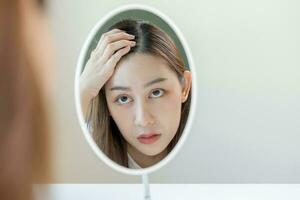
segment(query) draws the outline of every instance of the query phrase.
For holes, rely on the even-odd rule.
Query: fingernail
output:
[[[128,34],[130,38],[135,38],[135,36],[130,34]]]

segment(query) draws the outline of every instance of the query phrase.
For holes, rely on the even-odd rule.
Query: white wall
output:
[[[75,0],[52,0],[48,2],[50,22],[57,49],[57,78],[55,86],[55,104],[53,113],[55,126],[53,151],[54,155],[53,163],[55,170],[54,182],[83,183],[116,183],[141,182],[139,177],[123,175],[109,168],[95,156],[82,135],[75,112],[74,95],[74,78],[77,59],[81,47],[88,33],[98,20],[111,10],[127,3],[144,3],[159,9],[171,18],[183,32],[192,51],[197,69],[198,85],[198,104],[195,122],[191,134],[178,156],[166,166],[150,176],[151,182],[162,183],[300,183],[300,129],[299,125],[300,113],[300,2],[295,0],[259,0],[245,1],[235,0],[187,1],[165,0],[143,1]]]

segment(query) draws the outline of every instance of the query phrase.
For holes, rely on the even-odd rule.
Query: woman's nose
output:
[[[154,118],[152,114],[151,115],[151,110],[147,104],[143,102],[141,102],[137,104],[135,110],[136,108],[135,122],[137,126],[145,127],[150,125],[154,124]]]

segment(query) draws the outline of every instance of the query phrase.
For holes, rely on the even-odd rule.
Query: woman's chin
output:
[[[151,148],[153,149],[141,149],[141,153],[142,153],[147,156],[156,156],[162,153],[164,149],[163,148],[155,149]]]

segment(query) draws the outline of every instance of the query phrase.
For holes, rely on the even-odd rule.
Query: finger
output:
[[[91,57],[98,57],[102,55],[106,46],[110,43],[121,39],[126,39],[130,40],[134,39],[135,36],[128,34],[124,31],[119,29],[113,29],[103,34],[102,35],[96,47],[91,53]]]
[[[135,46],[136,42],[135,41],[125,40],[121,40],[108,44],[104,51],[102,58],[103,62],[106,62],[116,51],[125,47],[128,46],[132,47]]]
[[[90,58],[94,58],[101,55],[100,53],[102,53],[99,50],[101,44],[104,38],[108,35],[120,32],[124,32],[122,30],[118,29],[113,29],[107,32],[102,34],[94,50],[93,49],[90,55]]]
[[[102,54],[104,53],[105,49],[106,48],[108,44],[115,42],[119,40],[132,40],[136,37],[133,35],[131,35],[123,31],[124,32],[119,32],[111,34],[106,35],[103,39],[99,47],[99,53]]]
[[[102,34],[98,43],[95,49],[99,48],[101,43],[102,43],[104,38],[107,36],[115,33],[123,32],[125,32],[119,29],[113,29],[109,31]]]
[[[127,46],[119,50],[113,55],[111,56],[107,62],[107,65],[110,66],[115,67],[118,62],[121,58],[123,56],[129,52],[131,48],[130,46]]]

